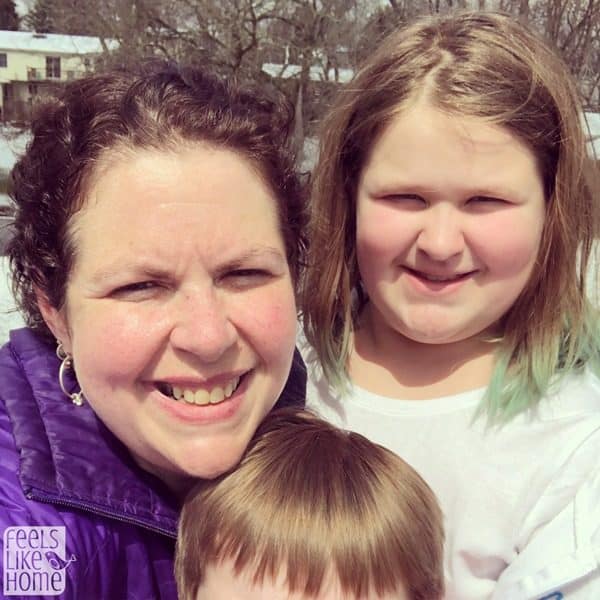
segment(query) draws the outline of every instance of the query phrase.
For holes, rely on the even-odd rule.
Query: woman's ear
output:
[[[46,324],[57,340],[61,342],[66,352],[71,354],[71,342],[64,311],[64,309],[57,309],[52,306],[45,293],[44,293],[36,287],[35,291],[36,295],[37,304],[41,314]]]

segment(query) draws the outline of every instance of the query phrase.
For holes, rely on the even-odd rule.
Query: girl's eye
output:
[[[403,207],[408,207],[421,208],[426,206],[427,204],[426,200],[422,197],[416,194],[390,194],[383,197],[383,199],[391,203],[399,205]]]
[[[468,199],[467,204],[490,205],[505,205],[509,203],[501,198],[485,196],[475,196]]]

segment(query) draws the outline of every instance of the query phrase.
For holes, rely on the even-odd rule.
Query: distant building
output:
[[[93,71],[95,57],[101,54],[105,49],[98,37],[55,34],[40,34],[32,32],[14,31],[0,31],[0,83],[2,90],[0,97],[0,121],[25,121],[29,119],[32,107],[38,98],[51,93],[57,86],[69,80],[77,78]],[[108,39],[108,47],[113,48],[116,42]]]

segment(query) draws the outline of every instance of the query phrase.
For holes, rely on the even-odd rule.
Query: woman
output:
[[[160,65],[135,73],[114,73],[87,78],[68,85],[61,99],[48,105],[33,123],[33,140],[14,170],[15,232],[9,248],[15,293],[29,328],[11,332],[10,341],[0,352],[0,523],[5,539],[2,561],[5,594],[58,595],[67,598],[175,598],[173,555],[179,502],[195,478],[215,477],[235,465],[259,423],[280,397],[280,403],[302,397],[300,376],[282,393],[292,363],[296,324],[295,293],[302,248],[303,203],[301,189],[284,145],[291,112],[277,100],[229,85],[199,72]]]

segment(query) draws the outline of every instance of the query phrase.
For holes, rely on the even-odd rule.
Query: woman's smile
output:
[[[185,378],[177,377],[151,382],[146,385],[151,397],[155,400],[159,409],[167,412],[170,418],[195,425],[203,424],[205,425],[218,423],[234,417],[245,399],[246,383],[252,377],[253,369],[231,374],[223,374],[202,382],[190,377]],[[156,392],[160,393],[160,397],[156,397]]]
[[[240,382],[247,372],[243,372],[239,375],[226,375],[218,377],[224,383],[220,383],[214,379],[210,381],[200,382],[175,380],[174,378],[170,378],[164,381],[157,381],[155,385],[158,390],[164,395],[171,397],[178,401],[182,401],[189,404],[202,406],[210,404],[217,404],[230,397],[238,387]]]
[[[252,371],[248,371],[241,376],[237,376],[232,379],[223,387],[216,385],[210,388],[193,386],[183,387],[172,386],[168,383],[158,382],[150,387],[150,396],[156,403],[158,410],[164,411],[169,417],[181,422],[196,426],[201,425],[211,425],[225,422],[229,419],[234,419],[247,399],[248,383],[252,376]],[[158,391],[159,397],[155,396]]]

